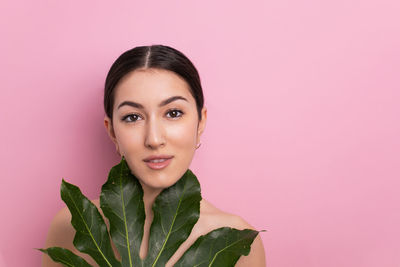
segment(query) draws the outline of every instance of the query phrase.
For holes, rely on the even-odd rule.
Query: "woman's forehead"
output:
[[[195,105],[195,100],[191,94],[189,86],[183,78],[171,71],[155,69],[147,69],[145,70],[136,70],[126,75],[115,88],[115,103],[117,107],[123,101],[129,100],[137,102],[141,102],[144,104],[158,104],[162,101],[173,96],[181,96],[189,101],[187,102]]]

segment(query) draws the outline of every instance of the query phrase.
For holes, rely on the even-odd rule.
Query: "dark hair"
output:
[[[127,74],[137,69],[141,69],[154,68],[172,71],[186,81],[190,88],[190,92],[195,99],[199,121],[201,120],[201,113],[204,103],[204,98],[199,75],[197,70],[191,61],[181,52],[171,47],[162,45],[152,45],[150,46],[139,46],[125,52],[118,57],[111,67],[106,78],[104,94],[104,107],[106,115],[112,120],[115,92],[115,88],[120,80]]]

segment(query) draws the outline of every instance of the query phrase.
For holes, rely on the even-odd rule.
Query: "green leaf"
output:
[[[120,262],[115,257],[112,249],[109,235],[103,218],[94,204],[82,194],[79,188],[67,182],[63,178],[61,188],[61,197],[68,207],[72,216],[71,222],[76,231],[76,232],[73,242],[75,247],[80,251],[88,254],[101,266],[111,266],[109,267],[121,266]]]
[[[139,181],[131,172],[126,161],[123,157],[120,163],[116,165],[110,170],[107,182],[103,185],[100,200],[100,206],[110,223],[110,234],[122,258],[122,263],[115,258],[107,228],[103,218],[93,203],[83,196],[79,188],[62,180],[61,197],[67,205],[72,215],[71,222],[76,231],[74,245],[79,251],[89,254],[101,267],[120,266],[139,267],[155,267],[164,266],[179,247],[188,237],[199,218],[201,196],[199,183],[195,175],[188,169],[180,179],[173,185],[163,190],[157,197],[152,208],[154,215],[150,229],[149,246],[147,257],[142,261],[139,256],[139,252],[143,237],[145,217],[143,198],[143,190]],[[249,254],[251,244],[259,232],[251,229],[240,230],[228,227],[222,227],[198,238],[174,266],[182,267],[193,266],[226,267],[233,266],[241,256]],[[61,248],[54,247],[41,251],[50,255],[54,261],[62,262],[68,266],[90,266],[81,258],[69,251]],[[72,263],[77,265],[67,265]]]
[[[199,237],[192,246],[188,249],[174,266],[175,267],[197,266],[200,267],[227,267],[234,266],[241,255],[248,255],[250,251],[250,247],[258,233],[258,231],[248,229],[240,230],[228,227],[222,227],[212,231],[205,235]]]
[[[158,196],[155,201],[152,208],[154,213],[154,216],[150,231],[149,245],[148,254],[142,266],[150,267],[161,266],[165,266],[165,264],[178,248],[189,236],[193,227],[198,220],[200,211],[200,202],[201,198],[200,189],[200,185],[195,175],[188,169],[182,177],[172,186],[163,190]]]
[[[75,267],[93,267],[82,258],[71,252],[70,250],[58,247],[50,247],[52,248],[44,249],[38,249],[41,251],[45,253],[50,256],[53,261],[61,263],[66,266]]]
[[[103,185],[100,198],[101,208],[104,214],[110,220],[110,232],[112,239],[118,250],[122,258],[122,266],[137,266],[141,265],[141,260],[139,257],[139,251],[142,240],[145,217],[145,213],[143,199],[143,190],[138,180],[131,173],[126,161],[122,159],[121,162],[110,170],[107,182]]]

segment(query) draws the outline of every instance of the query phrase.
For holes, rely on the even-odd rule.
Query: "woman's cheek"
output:
[[[142,139],[142,131],[139,129],[130,129],[126,130],[120,131],[119,142],[122,147],[120,148],[127,153],[132,153],[132,150],[135,150],[141,148],[139,147],[140,143],[143,143]],[[141,145],[144,146],[144,144]]]
[[[180,147],[189,147],[193,146],[196,141],[196,126],[195,124],[186,122],[187,123],[179,123],[173,125],[169,125],[166,129],[167,146],[168,146],[168,142],[170,142]]]

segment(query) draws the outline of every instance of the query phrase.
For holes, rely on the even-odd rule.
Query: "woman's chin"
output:
[[[179,179],[171,179],[170,177],[166,179],[163,179],[163,177],[151,177],[151,179],[146,179],[144,180],[140,179],[142,184],[144,183],[147,188],[148,186],[148,189],[161,190],[169,187],[176,183]]]

